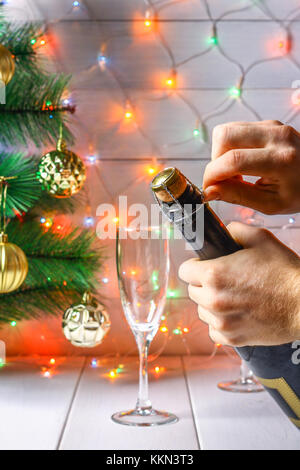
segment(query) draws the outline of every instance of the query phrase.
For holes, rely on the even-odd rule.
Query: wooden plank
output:
[[[203,357],[190,357],[184,358],[189,389],[197,427],[201,448],[205,450],[300,450],[300,440],[299,431],[288,420],[267,392],[255,394],[236,394],[222,391],[217,388],[218,381],[226,381],[237,378],[239,372],[238,367],[227,357],[220,356],[207,363],[203,363]]]
[[[152,370],[156,364],[167,369],[159,378],[150,373],[151,382],[150,393],[154,406],[175,413],[180,419],[178,423],[170,425],[147,428],[139,428],[123,426],[112,422],[111,415],[115,412],[125,410],[134,406],[137,394],[137,364],[132,357],[130,362],[125,363],[125,372],[116,379],[109,379],[105,375],[109,369],[109,365],[103,368],[96,368],[86,367],[76,395],[60,448],[66,450],[117,449],[121,450],[140,449],[197,449],[198,445],[185,380],[182,369],[181,359],[177,357],[161,357],[150,366]]]
[[[76,385],[79,379],[84,362],[83,358],[56,358],[56,366],[53,370],[53,377],[46,379],[41,373],[41,367],[49,363],[47,359],[24,358],[14,360],[10,359],[7,365],[0,370],[0,433],[1,437],[0,444],[0,450],[55,450],[58,444],[71,403]]]

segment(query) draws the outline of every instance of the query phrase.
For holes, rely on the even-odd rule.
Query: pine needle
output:
[[[42,190],[36,176],[37,164],[32,158],[27,158],[21,154],[6,154],[2,153],[0,156],[0,176],[4,176],[9,177],[16,176],[17,178],[9,181],[8,184],[6,204],[6,218],[13,218],[17,213],[21,214],[31,209],[41,196]]]

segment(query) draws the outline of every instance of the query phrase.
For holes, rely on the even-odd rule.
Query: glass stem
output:
[[[139,378],[139,391],[136,409],[141,412],[151,412],[152,406],[148,394],[148,355],[149,347],[151,342],[145,334],[137,333],[136,336],[136,341],[138,346],[139,352],[140,361]]]
[[[241,377],[240,376],[241,380],[242,383],[246,383],[250,380],[253,380],[253,374],[251,370],[250,370],[245,362],[245,361],[242,360],[241,365],[240,371]]]

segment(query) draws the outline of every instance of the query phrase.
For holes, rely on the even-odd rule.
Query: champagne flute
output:
[[[138,347],[140,359],[139,382],[139,392],[135,409],[116,413],[112,417],[113,421],[124,425],[141,426],[148,426],[159,425],[176,422],[178,418],[169,412],[153,410],[148,393],[148,353],[150,345],[159,328],[161,316],[165,305],[169,274],[169,245],[168,240],[162,227],[143,227],[135,228],[119,227],[117,231],[116,253],[117,263],[117,270],[121,300],[126,319],[133,333]]]

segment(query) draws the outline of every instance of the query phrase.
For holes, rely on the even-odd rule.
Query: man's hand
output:
[[[197,259],[192,259],[182,264],[179,271],[179,276],[189,284],[189,294],[192,300],[198,304],[199,317],[209,325],[210,335],[214,342],[231,346],[276,345],[287,343],[300,338],[300,259],[297,255],[282,244],[268,231],[234,222],[228,228],[232,236],[246,248],[231,255],[212,260],[201,261]]]
[[[300,134],[290,126],[284,125],[277,121],[263,121],[253,123],[235,122],[217,126],[213,131],[212,154],[212,161],[207,165],[204,176],[203,187],[206,201],[219,199],[232,203],[250,207],[267,214],[284,213],[294,213],[300,211]],[[259,177],[255,184],[244,182],[242,175],[250,175]]]

